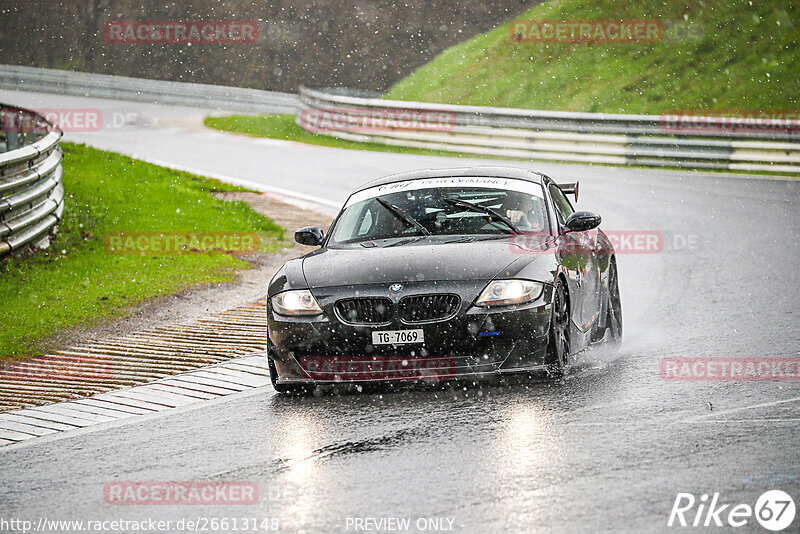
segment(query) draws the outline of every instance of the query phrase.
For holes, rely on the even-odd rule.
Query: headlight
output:
[[[488,284],[476,301],[476,305],[483,306],[501,306],[525,303],[533,300],[540,295],[543,287],[542,283],[525,280],[513,280],[504,280],[494,281]]]
[[[277,314],[287,316],[307,316],[321,314],[322,310],[314,297],[309,290],[293,290],[281,293],[272,297],[271,301],[273,308]]]

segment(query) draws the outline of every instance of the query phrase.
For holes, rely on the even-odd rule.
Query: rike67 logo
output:
[[[736,504],[720,502],[720,494],[715,492],[709,500],[709,495],[704,494],[698,499],[691,493],[678,493],[674,502],[667,525],[681,527],[742,527],[750,524],[753,517],[765,529],[776,532],[784,530],[793,523],[796,512],[794,501],[788,494],[780,490],[771,490],[762,494],[756,501],[754,506],[744,503]]]

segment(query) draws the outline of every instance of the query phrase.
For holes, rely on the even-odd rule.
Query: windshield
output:
[[[357,201],[346,207],[331,235],[331,243],[342,243],[429,235],[505,235],[522,231],[543,231],[546,227],[546,212],[543,198],[533,193],[542,188],[536,184],[534,190],[527,192],[495,188],[463,187],[415,189],[388,193]]]

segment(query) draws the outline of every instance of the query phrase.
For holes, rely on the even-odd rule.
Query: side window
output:
[[[553,200],[554,206],[560,223],[564,224],[569,216],[573,214],[575,211],[564,194],[555,184],[551,184],[549,187],[550,194]]]

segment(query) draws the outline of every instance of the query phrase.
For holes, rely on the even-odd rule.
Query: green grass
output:
[[[797,0],[778,2],[741,0],[681,2],[659,0],[617,1],[550,0],[513,18],[538,20],[613,19],[658,19],[666,25],[665,39],[651,44],[606,44],[516,43],[509,37],[509,23],[448,49],[390,89],[385,98],[443,103],[593,112],[659,114],[668,110],[797,110],[800,91],[800,5]]]
[[[38,354],[49,347],[57,335],[67,330],[90,326],[106,319],[125,316],[135,304],[199,284],[234,281],[237,270],[248,267],[249,263],[231,254],[117,255],[106,253],[103,239],[106,234],[125,232],[257,232],[263,236],[262,251],[274,250],[283,245],[283,229],[242,202],[228,202],[215,198],[210,192],[244,190],[218,181],[164,168],[117,154],[63,142],[66,207],[55,242],[46,250],[24,258],[10,258],[0,268],[0,359]]]
[[[379,143],[353,141],[340,139],[326,135],[317,134],[304,130],[294,122],[296,115],[290,114],[274,114],[261,116],[237,115],[232,116],[208,117],[203,121],[206,126],[222,132],[228,132],[258,137],[295,141],[315,145],[339,148],[408,154],[413,154],[443,156],[456,156],[461,155],[471,157],[475,155],[453,153],[453,152],[386,145]]]

